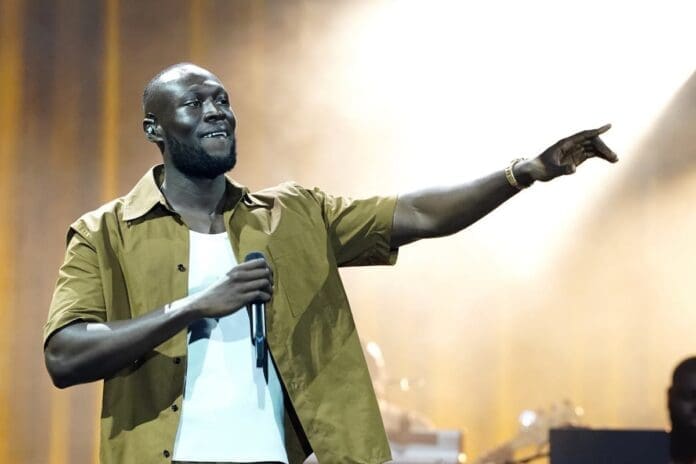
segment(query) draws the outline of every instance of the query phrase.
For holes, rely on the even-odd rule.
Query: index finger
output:
[[[580,143],[598,136],[603,133],[607,131],[611,128],[611,124],[607,124],[597,129],[585,130],[577,133],[565,139],[564,138],[564,142],[574,144]]]
[[[270,267],[265,259],[258,258],[253,260],[246,261],[234,267],[228,271],[227,276],[231,275],[235,269],[239,269],[244,272],[265,270],[267,272],[271,282],[273,283],[274,279],[274,274],[272,268]],[[258,274],[254,273],[254,277]],[[262,273],[257,276],[262,276]]]
[[[262,258],[259,258],[247,261],[246,261],[237,265],[237,267],[241,267],[241,268],[249,270],[254,269],[266,267],[268,267],[266,260]]]

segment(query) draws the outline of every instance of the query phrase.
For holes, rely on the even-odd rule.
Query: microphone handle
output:
[[[266,350],[265,331],[265,305],[261,302],[253,302],[254,322],[254,344],[256,348],[256,367],[265,367]]]
[[[263,372],[266,382],[268,382],[268,349],[265,335],[266,330],[265,317],[265,303],[262,301],[256,301],[251,303],[250,313],[252,320],[252,342],[256,348],[256,359],[257,357],[256,367],[263,367]],[[264,255],[258,251],[254,251],[247,254],[245,258],[245,262],[256,259],[265,259]]]

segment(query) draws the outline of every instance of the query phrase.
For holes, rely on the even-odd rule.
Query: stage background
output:
[[[362,338],[381,345],[393,383],[386,389],[389,400],[429,416],[437,426],[465,430],[467,452],[473,457],[516,433],[518,412],[568,398],[585,409],[585,423],[596,427],[666,428],[666,390],[673,365],[696,352],[693,336],[696,318],[693,300],[696,223],[696,77],[693,73],[694,12],[690,2],[533,2],[359,1],[235,1],[1,0],[0,9],[0,307],[0,462],[77,463],[96,460],[99,384],[57,390],[51,383],[42,360],[42,328],[63,252],[67,226],[82,213],[126,192],[160,156],[142,135],[140,101],[143,86],[162,66],[193,60],[217,73],[229,90],[238,119],[239,162],[231,176],[255,189],[290,179],[337,194],[363,196],[465,181],[504,167],[513,157],[534,155],[557,139],[574,131],[613,122],[614,127],[604,138],[622,158],[617,166],[591,161],[574,176],[525,191],[486,219],[456,236],[404,247],[396,268],[346,269],[343,273]]]

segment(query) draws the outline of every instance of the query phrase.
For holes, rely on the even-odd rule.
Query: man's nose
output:
[[[212,99],[207,99],[203,104],[203,112],[204,120],[208,121],[215,120],[219,120],[224,118],[224,114],[220,108],[215,103]]]

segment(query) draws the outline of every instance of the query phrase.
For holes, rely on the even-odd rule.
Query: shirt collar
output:
[[[173,212],[172,208],[167,202],[159,187],[164,179],[164,166],[160,164],[151,168],[137,183],[131,191],[124,197],[123,220],[128,221],[137,219],[145,215],[157,205],[161,205],[168,210]],[[236,182],[225,176],[226,182],[225,201],[224,199],[223,211],[229,210],[234,208],[240,200],[247,206],[262,206],[262,203],[249,194],[248,188]]]

